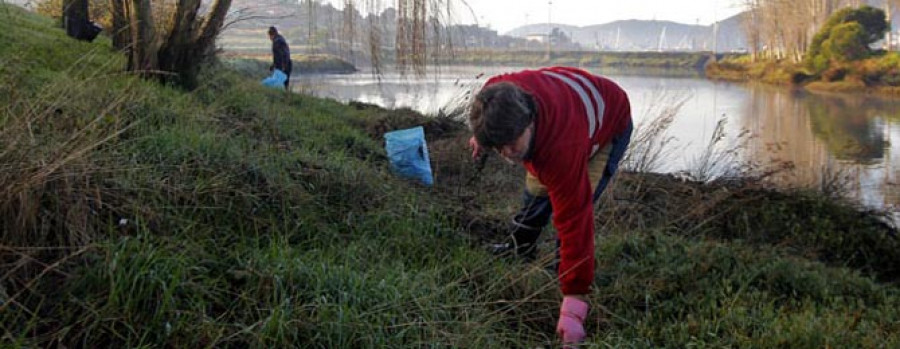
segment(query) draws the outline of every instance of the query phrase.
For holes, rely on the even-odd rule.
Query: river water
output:
[[[674,112],[674,120],[662,138],[672,139],[665,147],[665,158],[653,170],[660,172],[679,172],[697,168],[718,126],[725,134],[716,146],[719,161],[729,161],[734,171],[739,163],[760,172],[773,167],[783,168],[776,177],[782,184],[821,187],[823,183],[841,183],[848,197],[868,207],[900,213],[900,181],[897,174],[900,167],[900,100],[856,94],[818,94],[769,85],[714,82],[692,74],[653,74],[593,70],[620,83],[630,96],[635,123],[639,129],[668,110]],[[479,87],[488,77],[501,72],[514,71],[522,68],[493,68],[465,67],[434,71],[421,78],[390,74],[377,78],[369,73],[346,75],[312,75],[299,77],[300,88],[306,92],[343,101],[354,100],[389,107],[407,107],[433,115],[463,103],[466,92]]]

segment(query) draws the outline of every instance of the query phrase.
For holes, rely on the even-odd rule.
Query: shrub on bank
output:
[[[900,53],[891,52],[853,62],[839,63],[832,63],[817,74],[811,73],[802,65],[789,64],[782,61],[761,60],[750,64],[749,57],[712,63],[706,68],[706,73],[709,78],[736,81],[756,80],[774,84],[786,84],[803,86],[809,89],[852,92],[861,92],[872,91],[888,95],[896,95],[894,87],[900,87]]]
[[[747,58],[732,60],[726,64],[719,63],[707,70],[707,75],[713,78],[720,78],[734,80],[758,80],[770,83],[793,84],[805,84],[812,89],[842,91],[864,90],[870,88],[883,92],[889,92],[893,89],[881,89],[882,86],[896,86],[898,78],[896,54],[887,54],[872,49],[871,45],[878,40],[882,39],[889,26],[885,19],[884,11],[870,6],[862,6],[858,8],[844,8],[835,12],[818,31],[807,49],[802,65],[782,61],[763,59],[756,61]],[[750,72],[742,77],[735,72],[745,69]]]

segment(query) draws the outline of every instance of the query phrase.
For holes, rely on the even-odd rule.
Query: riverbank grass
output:
[[[803,64],[792,63],[785,60],[764,60],[752,61],[750,56],[730,58],[707,65],[706,74],[708,78],[732,81],[760,81],[773,84],[801,86],[809,90],[839,92],[860,92],[894,96],[900,91],[900,52],[882,52],[870,58],[857,61],[843,62],[832,62],[830,66],[817,74]]]
[[[221,66],[210,66],[196,91],[187,92],[153,83],[122,72],[123,60],[104,40],[91,44],[72,41],[51,21],[9,6],[0,5],[0,180],[0,336],[9,347],[392,347],[436,346],[478,348],[557,346],[554,330],[560,296],[554,276],[545,271],[555,243],[547,232],[538,263],[491,258],[480,245],[504,235],[509,213],[517,206],[522,171],[491,157],[481,173],[467,157],[465,125],[450,117],[427,118],[408,110],[393,110],[284,93]],[[893,347],[900,344],[900,290],[897,286],[898,241],[874,215],[815,193],[773,193],[761,180],[690,182],[668,176],[624,171],[598,209],[597,269],[588,322],[588,346],[637,347],[736,346],[759,347]],[[424,124],[437,184],[430,188],[396,178],[390,171],[382,145],[384,131]]]

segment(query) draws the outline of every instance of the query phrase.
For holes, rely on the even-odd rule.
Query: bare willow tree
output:
[[[396,58],[398,66],[402,72],[417,61],[423,61],[417,67],[423,70],[426,64],[424,59],[425,49],[425,12],[427,8],[425,1],[415,0],[397,0]],[[418,69],[417,73],[424,73]]]
[[[355,2],[349,0],[344,0],[343,21],[343,36],[345,40],[341,41],[347,43],[346,48],[350,61],[355,63],[355,49],[354,45],[356,36],[357,38],[356,28],[358,13]]]
[[[153,77],[191,89],[197,86],[200,66],[215,54],[215,41],[225,25],[225,19],[231,5],[232,0],[212,0],[208,6],[201,6],[201,0],[108,0],[112,14],[111,32],[114,46],[128,55],[128,70],[137,72],[144,76]],[[384,53],[393,50],[396,65],[401,72],[413,71],[417,74],[424,74],[430,58],[436,61],[452,44],[449,35],[445,34],[445,25],[452,21],[453,5],[458,4],[466,5],[465,0],[343,0],[344,12],[342,36],[352,60],[358,47],[367,47],[369,56],[377,73],[382,71]],[[308,8],[309,42],[315,42],[316,17],[318,1],[305,1]],[[384,33],[392,31],[397,34],[392,38],[385,37]],[[368,16],[368,22],[361,13],[361,8]],[[385,17],[390,17],[394,23],[387,23]]]
[[[344,0],[344,40],[348,42],[352,53],[357,41],[368,49],[368,54],[375,71],[379,76],[383,66],[383,57],[386,47],[392,46],[396,67],[402,74],[411,71],[419,75],[425,74],[429,59],[435,61],[453,45],[445,27],[453,22],[453,5],[458,4],[467,6],[464,0],[394,0],[391,9],[386,7],[383,0]],[[392,38],[385,37],[384,33],[393,31],[396,35]],[[363,10],[369,20],[364,21],[358,9]],[[394,20],[387,24],[386,20]]]
[[[744,0],[742,4],[748,10],[742,18],[741,25],[746,37],[748,48],[752,61],[759,59],[760,52],[759,51],[762,46],[760,19],[761,15],[759,9],[761,6],[761,0]]]
[[[368,28],[367,46],[369,53],[371,64],[374,69],[373,73],[377,76],[382,76],[382,57],[383,33],[387,31],[387,24],[381,16],[373,16],[369,15],[367,24]],[[383,7],[381,0],[367,0],[366,5],[366,11],[372,13],[380,12]]]
[[[316,15],[315,8],[316,10],[315,2],[311,0],[307,0],[308,10],[308,39],[307,37],[309,43],[312,44],[314,41],[315,27],[316,29],[315,22]],[[314,44],[312,47],[315,48]]]
[[[452,42],[448,33],[444,34],[444,26],[453,22],[453,6],[455,2],[465,5],[465,1],[441,0],[397,0],[397,14],[395,52],[398,67],[402,72],[411,68],[416,74],[424,74],[430,57],[436,61],[440,56],[448,52],[452,52]]]
[[[148,77],[154,77],[166,82],[171,82],[189,89],[195,88],[198,84],[198,77],[201,66],[215,55],[215,40],[222,31],[232,0],[214,0],[206,12],[201,14],[201,0],[172,0],[162,1],[140,0],[110,0],[113,19],[113,26],[112,30],[114,47],[124,50],[129,57],[127,69]]]

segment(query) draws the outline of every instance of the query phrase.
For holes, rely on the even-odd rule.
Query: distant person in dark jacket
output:
[[[292,65],[290,51],[287,43],[284,37],[280,35],[276,27],[273,26],[268,28],[268,35],[272,43],[273,63],[269,70],[278,69],[285,73],[287,77],[284,84],[286,89],[288,89],[292,69]]]

